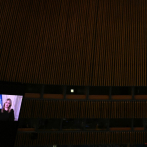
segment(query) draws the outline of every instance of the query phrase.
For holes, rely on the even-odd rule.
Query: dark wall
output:
[[[127,143],[134,144],[144,144],[146,140],[146,138],[147,132],[67,132],[65,133],[39,133],[37,139],[33,140],[31,138],[31,133],[19,133],[16,140],[15,145],[16,147],[18,146],[27,145],[25,146],[33,145],[31,146],[40,145],[52,144],[63,145],[89,145],[108,144],[129,144]]]
[[[146,25],[147,23],[146,14],[147,0],[137,0],[133,1],[129,0],[123,0],[119,1],[115,0],[79,0],[70,1],[72,0],[35,0],[31,1],[27,0],[14,0],[10,2],[9,0],[2,0],[1,5],[2,14],[1,15],[1,34],[0,38],[1,42],[0,57],[0,80],[17,82],[30,83],[64,85],[79,85],[122,86],[132,85],[145,86],[147,85],[146,78],[146,62],[147,50]]]
[[[147,118],[147,102],[145,101],[116,101],[118,102],[104,101],[79,101],[81,100],[76,101],[72,100],[73,101],[67,101],[59,100],[55,101],[47,100],[24,100],[22,106],[20,116],[22,118]]]

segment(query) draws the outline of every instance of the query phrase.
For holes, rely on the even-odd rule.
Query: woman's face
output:
[[[11,104],[9,100],[8,99],[5,103],[5,108],[9,108]]]

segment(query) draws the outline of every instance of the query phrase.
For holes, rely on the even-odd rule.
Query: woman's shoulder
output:
[[[13,108],[12,110],[11,108],[10,112],[14,112]]]

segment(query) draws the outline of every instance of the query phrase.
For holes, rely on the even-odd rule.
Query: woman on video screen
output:
[[[8,98],[4,104],[3,107],[0,111],[0,121],[14,121],[14,111],[12,108],[11,110],[12,102],[10,98]]]

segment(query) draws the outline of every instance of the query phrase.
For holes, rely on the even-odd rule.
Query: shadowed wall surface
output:
[[[89,101],[85,102],[79,101],[55,101],[37,100],[24,100],[24,101],[22,105],[22,109],[20,114],[20,118],[147,118],[147,101],[137,101],[131,102],[127,101],[117,102],[107,102],[103,101],[99,102],[95,102]],[[29,109],[24,109],[27,108]]]
[[[147,41],[147,19],[145,18],[147,15],[147,0],[110,0],[57,0],[31,0],[15,0],[11,1],[7,0],[1,0],[1,12],[0,43],[0,81],[7,81],[39,84],[68,85],[77,85],[110,86],[128,86],[132,85],[143,86],[147,85],[146,73]]]
[[[72,144],[77,145],[81,145],[85,144],[89,145],[90,144],[94,145],[103,144],[125,144],[131,143],[132,144],[143,144],[145,141],[145,135],[147,135],[147,133],[145,132],[74,132],[70,133],[49,133],[51,134],[46,133],[42,133],[38,134],[38,139],[36,140],[31,140],[31,133],[25,133],[27,134],[20,133],[16,140],[15,146],[30,145],[30,146],[52,144],[65,145],[63,144],[70,145]],[[136,137],[137,136],[139,137]]]

